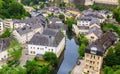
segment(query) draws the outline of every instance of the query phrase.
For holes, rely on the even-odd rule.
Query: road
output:
[[[76,64],[72,71],[71,70],[71,74],[83,74],[82,71],[83,73],[84,61],[85,60],[78,60],[82,63],[79,65]]]
[[[35,55],[29,55],[25,53],[27,53],[27,49],[25,48],[23,48],[22,53],[22,55],[20,59],[20,65],[23,66],[25,65],[27,60],[31,60],[35,58]]]

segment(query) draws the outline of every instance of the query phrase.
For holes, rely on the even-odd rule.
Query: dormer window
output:
[[[92,54],[96,54],[97,52],[97,48],[95,47],[91,47],[91,49],[90,53]]]

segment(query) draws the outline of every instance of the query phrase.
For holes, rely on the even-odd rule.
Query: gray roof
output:
[[[46,19],[42,16],[36,16],[38,17],[34,17],[21,20],[13,20],[14,23],[24,23],[30,25],[37,24],[41,24],[43,26],[47,25],[46,24]]]
[[[8,47],[9,49],[10,43],[10,42],[15,38],[11,37],[9,38],[0,38],[0,52],[7,50]]]
[[[66,25],[65,27],[64,23],[54,23],[46,25],[49,27],[47,28],[56,29],[61,29],[66,30]]]
[[[53,31],[52,29],[49,29],[45,30],[43,34],[37,33],[35,34],[29,42],[28,44],[39,45],[46,46],[57,47],[60,42],[63,38],[64,36],[60,30],[56,31],[56,30]],[[51,30],[51,31],[50,32],[50,30]]]
[[[104,17],[102,15],[96,14],[89,14],[84,16],[91,17],[100,19],[104,19]]]
[[[95,18],[90,18],[92,19],[90,23],[91,24],[89,25],[96,24],[100,26],[100,24],[99,20]]]
[[[96,27],[91,27],[93,28],[90,28],[88,33],[85,34],[89,34],[93,33],[99,38],[100,38],[102,34],[102,30],[101,29]]]
[[[44,35],[55,36],[58,31],[59,30],[55,30],[53,29],[48,28],[44,30],[43,33]]]
[[[117,35],[113,32],[111,31],[107,31],[109,32],[104,33],[99,39],[94,42],[93,42],[87,46],[86,51],[84,52],[89,53],[90,53],[92,47],[94,47],[98,50],[97,51],[96,55],[98,55],[102,56],[105,52],[107,49],[108,48],[115,43],[118,39],[118,35]]]
[[[49,21],[52,21],[54,24],[56,21],[60,21],[62,20],[56,17],[51,17],[53,18],[49,18]]]
[[[89,30],[89,26],[79,26],[77,27],[81,30],[85,29]]]
[[[33,24],[29,25],[26,25],[21,28],[17,28],[16,31],[21,35],[22,35],[32,32],[34,29],[41,28],[41,26],[37,24]]]
[[[89,17],[81,17],[83,18],[79,18],[78,21],[89,21],[93,20]]]

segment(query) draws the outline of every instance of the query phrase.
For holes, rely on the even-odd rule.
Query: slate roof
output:
[[[47,27],[53,29],[61,29],[66,30],[66,25],[65,27],[64,23],[51,23],[53,24],[48,24]]]
[[[7,50],[8,47],[9,49],[10,42],[15,38],[11,37],[9,38],[0,38],[0,52]]]
[[[39,45],[46,46],[57,47],[60,42],[63,38],[64,36],[60,30],[57,30],[47,29],[42,33],[44,34],[36,33],[28,43],[28,44]]]
[[[107,31],[109,32],[104,33],[99,39],[94,42],[93,42],[87,46],[85,51],[86,53],[90,53],[91,52],[91,48],[94,47],[98,50],[97,51],[96,55],[103,56],[107,49],[112,45],[118,40],[118,35],[115,33],[111,31]]]
[[[21,28],[17,28],[16,31],[21,35],[23,35],[31,32],[35,29],[42,27],[36,24],[32,24],[34,25],[26,25]]]
[[[52,21],[54,24],[56,21],[60,21],[62,20],[56,17],[51,17],[53,18],[49,18],[49,21]]]
[[[102,30],[101,29],[96,27],[91,27],[93,28],[90,28],[88,32],[85,34],[89,34],[93,33],[99,38],[100,38],[102,34]]]
[[[89,21],[93,20],[89,17],[82,17],[77,20],[79,21]]]

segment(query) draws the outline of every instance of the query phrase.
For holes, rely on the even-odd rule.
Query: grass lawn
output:
[[[40,60],[36,62],[41,66],[50,64],[49,63],[49,62],[42,60]]]

